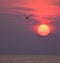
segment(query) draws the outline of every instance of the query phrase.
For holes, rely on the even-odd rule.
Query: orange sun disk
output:
[[[38,30],[38,34],[42,36],[46,36],[50,33],[50,29],[49,26],[48,26],[44,24],[43,24],[39,26],[37,32]]]

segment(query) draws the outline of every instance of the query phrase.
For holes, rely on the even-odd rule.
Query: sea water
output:
[[[0,63],[60,63],[60,56],[58,55],[0,55]]]

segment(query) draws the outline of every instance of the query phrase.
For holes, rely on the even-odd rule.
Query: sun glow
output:
[[[50,33],[50,29],[47,25],[43,24],[39,26],[38,29],[38,34],[42,36],[46,36]]]

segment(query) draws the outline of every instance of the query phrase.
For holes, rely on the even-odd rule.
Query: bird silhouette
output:
[[[29,16],[24,15],[26,19],[28,19],[32,16],[34,15],[27,15]]]
[[[32,24],[31,19],[28,19],[32,16],[34,15],[27,15],[29,16],[24,15],[27,21],[27,23]]]

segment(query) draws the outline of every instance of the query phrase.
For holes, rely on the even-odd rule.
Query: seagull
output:
[[[24,15],[27,20],[27,22],[31,23],[32,24],[31,20],[29,18],[34,15],[27,15],[29,16]]]
[[[29,16],[24,15],[26,19],[30,19],[28,18],[34,15],[27,15]]]

